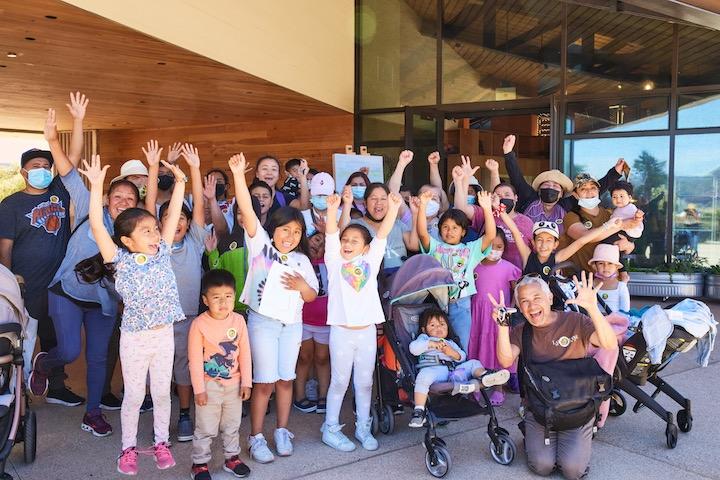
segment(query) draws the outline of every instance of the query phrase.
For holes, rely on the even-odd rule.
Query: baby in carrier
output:
[[[425,406],[430,387],[433,383],[451,381],[453,385],[452,395],[460,394],[468,394],[482,388],[505,384],[509,378],[509,371],[504,369],[493,372],[486,370],[478,360],[464,361],[467,355],[451,338],[448,316],[438,308],[429,308],[423,312],[419,320],[420,333],[416,339],[409,344],[410,352],[418,358],[414,395],[414,410],[409,426],[415,428],[423,427],[426,422],[426,415]]]

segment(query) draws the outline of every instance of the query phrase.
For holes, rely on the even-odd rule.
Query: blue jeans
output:
[[[67,298],[48,291],[49,312],[54,324],[57,341],[57,346],[49,351],[42,363],[43,370],[61,366],[73,362],[80,354],[82,346],[80,326],[84,326],[86,339],[87,389],[87,402],[86,411],[98,410],[106,376],[106,366],[109,343],[115,323],[114,318],[103,315],[101,308],[82,308]]]
[[[453,301],[449,304],[448,311],[450,325],[460,342],[460,346],[467,354],[471,327],[471,296],[467,296]]]

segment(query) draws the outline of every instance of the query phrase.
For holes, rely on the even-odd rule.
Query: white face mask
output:
[[[429,217],[434,217],[438,213],[440,208],[440,204],[437,201],[433,200],[429,200],[426,206],[426,216]]]
[[[578,200],[578,203],[580,207],[588,209],[592,209],[596,207],[601,203],[600,198],[596,196],[597,197],[586,198],[582,198]]]
[[[501,259],[502,258],[503,250],[497,250],[493,249],[487,256],[488,260],[493,261],[497,261]]]

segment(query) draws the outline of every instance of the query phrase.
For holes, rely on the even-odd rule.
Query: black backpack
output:
[[[528,362],[531,357],[533,329],[527,321],[522,331],[522,383],[527,407],[538,423],[545,426],[545,445],[549,444],[549,432],[569,430],[583,426],[594,418],[596,423],[599,417],[598,411],[601,402],[609,398],[613,388],[612,376],[603,370],[594,358],[588,357],[577,359],[554,361],[544,363]]]

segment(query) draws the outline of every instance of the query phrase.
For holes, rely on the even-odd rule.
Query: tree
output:
[[[650,199],[660,191],[665,191],[667,186],[668,176],[666,172],[666,161],[661,161],[657,159],[648,152],[643,150],[639,156],[634,161],[632,167],[633,171],[631,179],[634,187],[634,196],[637,198],[641,196]]]

